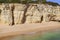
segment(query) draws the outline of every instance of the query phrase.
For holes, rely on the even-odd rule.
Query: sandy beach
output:
[[[44,22],[46,23],[42,23],[30,24],[20,24],[11,26],[3,25],[1,23],[0,28],[0,37],[4,37],[9,36],[22,34],[33,34],[39,31],[42,31],[40,32],[45,31],[52,31],[58,29],[60,29],[60,23],[58,22]]]

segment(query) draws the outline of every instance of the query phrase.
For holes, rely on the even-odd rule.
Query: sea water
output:
[[[36,33],[37,32],[26,33],[28,34],[23,34],[12,36],[11,36],[0,38],[0,40],[60,40],[60,30],[56,31],[55,29],[55,31],[51,31],[45,32],[40,31]]]

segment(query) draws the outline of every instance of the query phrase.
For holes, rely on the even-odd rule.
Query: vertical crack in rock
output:
[[[26,14],[28,9],[30,5],[28,4],[26,4],[26,9],[25,7],[23,18],[22,22],[25,23],[26,19]]]
[[[40,23],[43,21],[43,15],[40,10],[37,4],[36,8],[40,13],[40,20],[41,18]]]
[[[2,10],[0,8],[0,23],[1,21],[1,14]]]
[[[30,3],[30,7],[29,7],[27,12],[26,15],[26,23],[41,23],[42,19],[41,21],[41,16],[43,19],[42,14],[37,6],[37,4],[36,4],[31,5]]]
[[[14,10],[14,7],[15,9],[14,3],[11,7],[12,15],[12,25],[14,25],[14,12],[13,14]]]

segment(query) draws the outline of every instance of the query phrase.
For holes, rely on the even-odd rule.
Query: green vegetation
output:
[[[37,3],[46,2],[46,0],[0,0],[0,3]]]
[[[54,5],[59,5],[59,4],[51,2],[46,2],[46,0],[0,0],[0,3],[22,3],[26,4],[31,3],[42,3],[52,5],[56,6]]]
[[[16,2],[19,3],[19,0],[0,0],[0,3],[12,3]]]
[[[52,5],[54,6],[59,5],[59,4],[51,2],[47,2],[46,0],[0,0],[0,3],[21,3],[25,4],[32,3],[42,3]]]

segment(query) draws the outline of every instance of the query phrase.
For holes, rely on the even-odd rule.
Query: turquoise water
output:
[[[1,38],[0,40],[60,40],[60,32],[47,32],[45,33],[41,33],[29,34],[25,34],[13,36]]]

